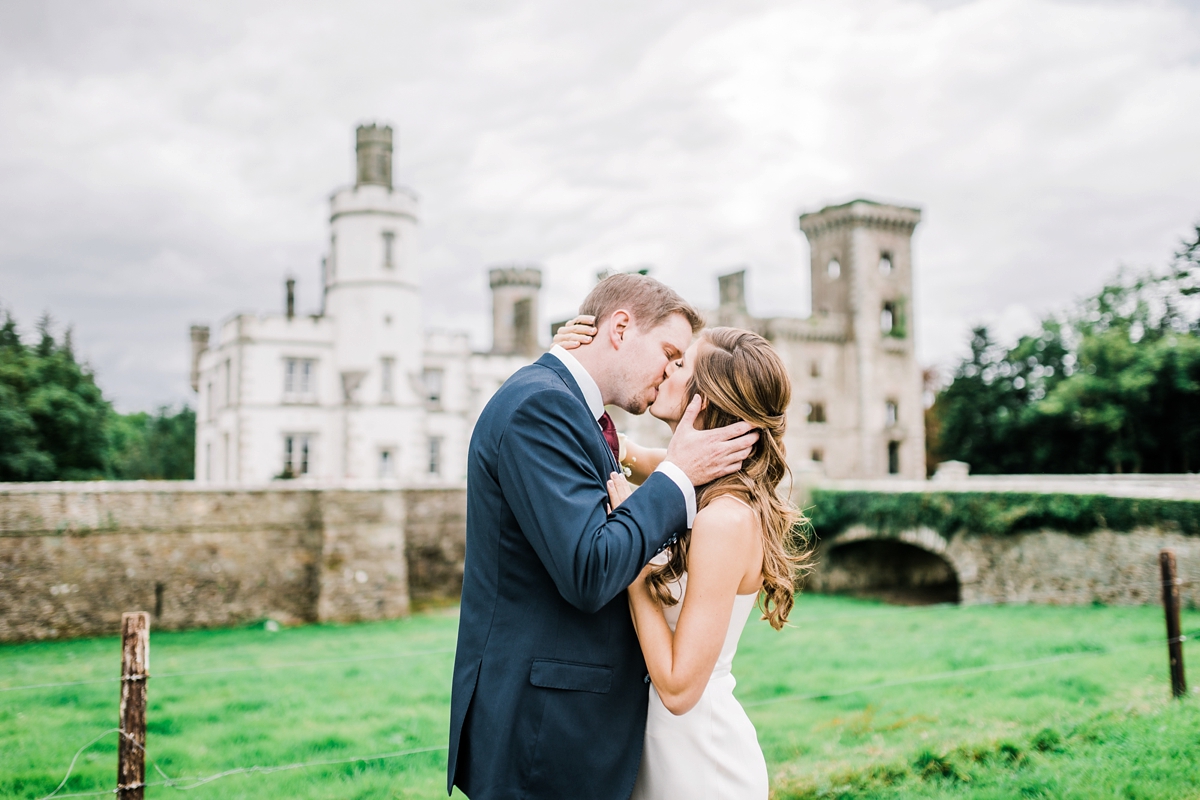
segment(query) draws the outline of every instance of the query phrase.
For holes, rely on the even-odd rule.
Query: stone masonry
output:
[[[920,590],[947,584],[957,586],[956,599],[964,604],[1011,603],[1142,605],[1161,603],[1160,549],[1174,549],[1181,580],[1181,598],[1186,607],[1200,608],[1200,537],[1185,535],[1177,530],[1148,527],[1127,531],[1097,530],[1081,535],[1045,529],[1001,537],[963,530],[946,537],[928,527],[889,534],[858,524],[819,544],[816,569],[806,582],[807,589],[820,592],[874,592],[886,596],[894,589]],[[927,481],[847,481],[826,483],[830,488],[879,492],[963,491],[1067,493],[1200,501],[1200,476],[1018,476],[1014,475]]]
[[[157,630],[236,625],[267,618],[287,623],[384,619],[408,614],[410,598],[452,594],[460,583],[465,521],[464,490],[317,489],[282,486],[254,490],[206,489],[178,482],[16,484],[0,487],[0,640],[10,641],[114,634],[123,611],[150,610]],[[406,546],[410,530],[419,546],[412,552]],[[409,569],[420,578],[410,590]]]
[[[454,601],[461,588],[466,521],[464,488],[315,488],[283,483],[260,489],[213,489],[182,482],[0,484],[0,642],[115,634],[123,611],[151,611],[156,629],[184,629],[236,625],[269,618],[286,624],[387,619],[408,614],[411,601]],[[1125,532],[1100,530],[1081,535],[1045,530],[997,538],[961,530],[948,538],[928,528],[888,535],[855,525],[820,545],[817,569],[805,585],[809,591],[952,588],[952,596],[928,595],[962,603],[1153,604],[1160,602],[1158,552],[1166,546],[1176,550],[1185,605],[1200,608],[1200,538],[1154,527]],[[842,481],[825,485],[869,491],[1035,490],[1200,500],[1200,478],[1124,480],[1014,476],[960,481]]]

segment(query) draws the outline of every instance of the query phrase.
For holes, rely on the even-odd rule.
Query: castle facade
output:
[[[356,183],[331,195],[329,252],[323,261],[323,307],[321,313],[304,316],[295,314],[293,283],[289,280],[284,314],[237,314],[223,321],[213,342],[206,326],[192,326],[192,386],[197,391],[196,480],[203,484],[257,485],[282,477],[325,484],[369,481],[460,486],[466,475],[466,454],[472,422],[496,389],[515,371],[537,356],[536,324],[541,273],[533,267],[491,269],[495,346],[488,352],[472,352],[467,334],[426,331],[422,318],[418,256],[418,203],[415,194],[392,181],[392,129],[373,125],[358,127]]]
[[[392,129],[372,125],[357,128],[357,180],[331,197],[329,252],[323,262],[323,307],[319,315],[296,315],[292,281],[282,315],[234,315],[222,323],[213,342],[207,326],[192,326],[192,384],[197,393],[196,480],[203,484],[255,485],[286,478],[323,484],[367,481],[414,485],[463,485],[467,450],[474,420],[502,382],[545,350],[536,337],[541,273],[536,267],[512,266],[489,270],[493,302],[493,347],[487,352],[472,351],[467,334],[425,331],[421,312],[417,197],[392,182]],[[786,444],[794,471],[818,470],[834,478],[925,477],[922,383],[913,345],[911,236],[921,216],[917,209],[858,200],[800,216],[799,225],[811,244],[812,315],[805,317],[756,318],[747,308],[743,271],[719,277],[720,306],[706,315],[710,324],[742,327],[760,332],[780,351],[794,382]],[[667,427],[648,417],[635,418],[614,412],[618,427],[649,445],[666,443]]]

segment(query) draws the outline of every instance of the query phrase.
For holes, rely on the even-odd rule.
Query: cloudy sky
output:
[[[76,343],[122,411],[187,400],[187,328],[241,311],[278,311],[285,273],[299,278],[301,311],[317,308],[318,265],[326,243],[328,194],[352,178],[353,129],[358,122],[383,121],[397,128],[396,178],[421,196],[427,325],[476,329],[480,347],[488,342],[486,266],[515,261],[544,265],[543,323],[569,315],[601,267],[653,266],[654,273],[700,305],[715,303],[715,275],[745,265],[751,311],[762,315],[807,313],[807,247],[796,214],[859,196],[919,205],[925,214],[916,236],[916,336],[923,363],[948,363],[961,351],[969,325],[984,320],[1013,335],[1039,315],[1095,288],[1120,265],[1163,265],[1200,214],[1200,5],[1194,2],[1035,2],[1031,0],[802,2],[670,0],[306,3],[9,2],[0,11],[0,301],[28,328],[43,310],[75,329]]]

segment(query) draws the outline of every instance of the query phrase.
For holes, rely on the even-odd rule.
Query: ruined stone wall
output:
[[[1041,603],[1067,605],[1107,604],[1112,605],[1160,604],[1162,597],[1159,552],[1166,547],[1175,550],[1179,575],[1185,582],[1181,589],[1181,598],[1186,607],[1200,608],[1200,538],[1152,528],[1142,528],[1127,532],[1100,530],[1081,535],[1046,530],[1005,537],[957,535],[951,539],[947,554],[960,576],[963,603]]]
[[[209,489],[178,482],[14,484],[0,487],[0,641],[115,634],[123,610],[152,611],[156,629],[179,629],[232,625],[270,617],[284,623],[381,619],[404,615],[409,610],[409,565],[419,577],[418,595],[453,595],[461,585],[462,542],[465,530],[465,498],[462,490],[328,489],[273,487],[253,490]],[[405,546],[410,530],[419,546],[412,553]]]
[[[963,604],[1016,603],[1137,605],[1161,603],[1160,550],[1175,550],[1184,604],[1200,608],[1200,533],[1193,508],[1200,499],[1200,475],[1015,475],[969,477],[964,474],[931,480],[835,481],[801,475],[792,500],[814,518],[819,538],[815,569],[804,584],[810,591],[858,593],[887,598],[906,594],[908,603],[944,597],[949,588]],[[986,499],[987,516],[946,536],[940,523],[899,523],[899,519],[912,519],[912,506],[880,504],[867,501],[903,495],[909,498],[932,494],[943,495],[927,504],[930,509],[941,508],[955,497]],[[1043,523],[1033,530],[1004,530],[1005,525],[987,524],[1047,506],[1030,502],[1038,496],[1058,497],[1069,521],[1071,508],[1089,507],[1098,524],[1091,530],[1077,524],[1068,532]],[[1097,498],[1123,498],[1141,505],[1137,524],[1116,525],[1120,502],[1096,503]],[[837,513],[838,502],[817,490],[861,496]],[[880,515],[883,506],[894,510],[895,516]],[[1116,516],[1094,516],[1098,508]]]
[[[1141,605],[1161,603],[1159,552],[1166,547],[1175,550],[1184,606],[1200,608],[1200,538],[1154,528],[1141,528],[1126,532],[1100,530],[1081,535],[1046,530],[1003,536],[979,535],[964,530],[946,539],[929,528],[902,532],[893,536],[858,525],[819,545],[815,572],[805,581],[808,591],[871,594],[890,599],[906,595],[913,600],[960,601],[965,604],[1006,603]],[[958,584],[957,598],[942,594],[947,583]],[[908,553],[894,545],[908,545]]]
[[[443,489],[413,490],[404,493],[409,507],[408,522],[405,530],[409,589],[409,595],[414,602],[457,599],[461,593],[464,567],[466,530],[466,489]]]

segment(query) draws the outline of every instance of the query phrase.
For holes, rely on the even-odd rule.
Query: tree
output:
[[[145,412],[123,415],[114,415],[110,430],[113,458],[112,471],[115,478],[130,480],[139,479],[162,480],[192,479],[194,475],[195,412],[186,406],[176,411],[164,406],[153,415]]]
[[[972,332],[971,352],[956,368],[953,381],[937,397],[930,414],[936,439],[929,448],[934,458],[964,460],[979,474],[1015,473],[1172,472],[1200,470],[1200,224],[1166,271],[1121,274],[1067,313],[1045,317],[1037,334],[1023,337],[1011,349],[998,346],[984,326]]]
[[[51,319],[46,315],[38,322],[36,346],[23,342],[12,315],[6,312],[0,330],[0,481],[90,480],[101,479],[187,479],[193,477],[195,414],[186,405],[177,412],[161,407],[156,414],[117,415],[102,394],[91,369],[75,359],[69,328],[60,341],[53,336]]]
[[[39,342],[33,347],[22,342],[11,314],[6,313],[0,340],[0,480],[79,480],[105,477],[108,470],[106,426],[112,408],[103,397],[90,369],[75,360],[69,331],[60,343],[53,337],[50,317],[44,316],[38,323]]]

